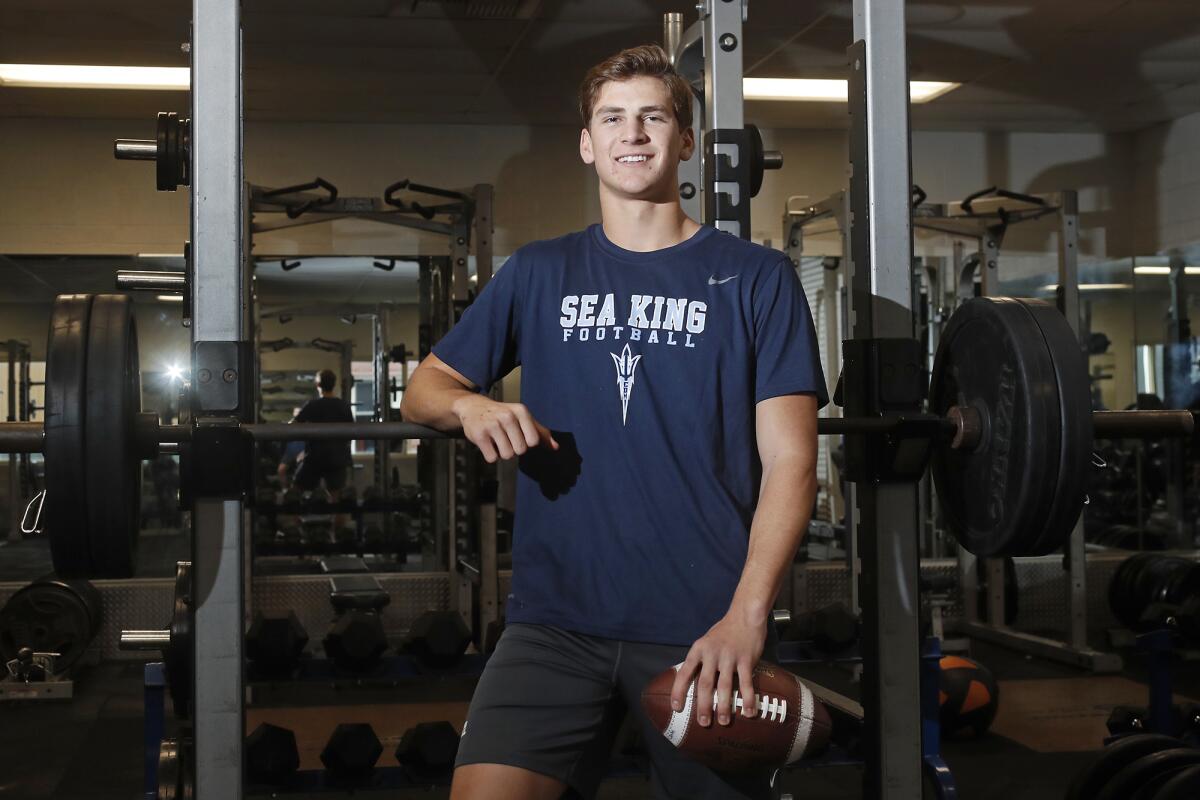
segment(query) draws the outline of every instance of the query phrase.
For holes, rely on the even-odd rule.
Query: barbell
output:
[[[928,412],[818,419],[818,433],[917,446],[919,473],[928,461],[946,526],[966,549],[982,557],[1044,554],[1063,547],[1083,508],[1093,438],[1192,436],[1195,422],[1190,410],[1091,412],[1085,356],[1065,318],[1052,305],[1036,300],[976,297],[959,306],[942,333],[929,383]],[[121,294],[71,294],[55,298],[47,347],[45,423],[0,422],[0,452],[44,452],[46,463],[45,524],[55,569],[63,577],[122,578],[132,576],[140,519],[140,461],[156,457],[163,444],[192,442],[198,435],[198,424],[162,425],[155,413],[141,411],[136,327],[129,297]],[[336,423],[238,423],[235,432],[251,441],[452,439],[454,435],[405,422]],[[893,376],[885,369],[879,373],[880,392],[887,396]]]

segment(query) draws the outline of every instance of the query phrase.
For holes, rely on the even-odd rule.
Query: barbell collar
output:
[[[974,450],[978,445],[982,436],[983,423],[981,412],[972,406],[953,406],[947,412],[947,419],[953,423],[954,430],[950,445],[954,449]]]
[[[776,150],[765,150],[763,153],[763,170],[777,170],[782,168],[784,164],[784,159],[782,153]]]
[[[156,161],[158,153],[157,142],[153,140],[117,139],[114,143],[114,157],[118,160],[129,160]]]
[[[170,631],[161,629],[159,630],[128,630],[120,632],[119,649],[123,651],[159,651],[167,649],[172,641]]]
[[[1195,428],[1195,419],[1193,413],[1187,410],[1132,410],[1128,411],[1097,411],[1092,414],[1094,434],[1096,438],[1176,437],[1185,438],[1193,435]]]

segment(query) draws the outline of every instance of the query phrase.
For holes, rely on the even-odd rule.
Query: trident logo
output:
[[[617,372],[617,381],[622,403],[622,420],[624,425],[626,420],[628,404],[634,381],[636,368],[642,356],[638,355],[632,355],[628,343],[624,348],[620,356],[611,353]]]

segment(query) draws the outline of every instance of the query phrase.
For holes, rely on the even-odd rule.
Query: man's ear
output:
[[[579,150],[582,161],[586,164],[592,164],[596,161],[592,147],[592,141],[588,130],[586,127],[582,129],[580,137]]]
[[[682,130],[681,136],[683,143],[680,152],[680,161],[688,161],[694,155],[695,149],[695,136],[693,127],[689,127]]]

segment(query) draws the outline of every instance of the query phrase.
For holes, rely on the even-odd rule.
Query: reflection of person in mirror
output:
[[[678,712],[693,677],[697,697],[716,697],[715,707],[698,706],[699,725],[731,725],[733,714],[755,714],[754,665],[773,650],[769,613],[808,523],[816,491],[816,411],[827,399],[814,328],[797,272],[786,255],[690,220],[680,205],[678,167],[695,153],[691,88],[655,45],[623,51],[590,70],[581,87],[579,153],[598,175],[601,225],[517,249],[412,375],[401,404],[405,420],[443,430],[461,430],[488,462],[519,458],[511,588],[505,603],[506,628],[479,681],[468,713],[470,735],[461,738],[451,798],[559,798],[569,787],[577,796],[593,797],[624,708],[636,719],[652,761],[656,797],[753,798],[772,796],[769,773],[762,770],[731,780],[683,757],[642,712],[639,695],[653,676],[682,662],[672,695]],[[486,390],[520,365],[521,403],[498,402]]]
[[[312,492],[323,484],[328,501],[334,502],[347,484],[349,471],[352,466],[350,444],[348,440],[314,440],[305,442],[302,453],[298,454],[292,485],[303,492]],[[353,411],[347,402],[335,394],[337,376],[332,370],[324,369],[316,374],[318,397],[306,403],[294,417],[292,423],[354,422]],[[347,526],[350,520],[345,513],[335,515],[333,523],[335,531]],[[280,469],[285,470],[286,456],[285,463],[280,463]]]

